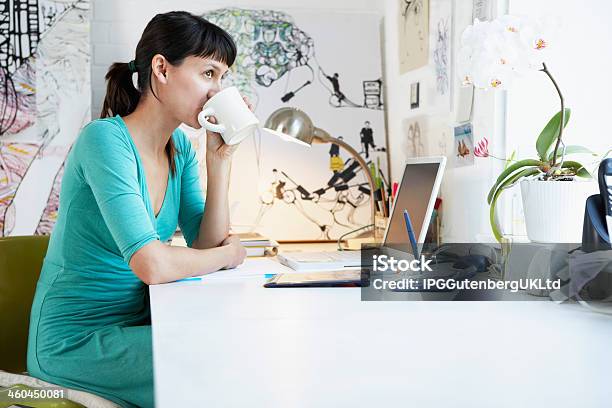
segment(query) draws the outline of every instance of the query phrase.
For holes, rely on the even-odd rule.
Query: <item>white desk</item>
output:
[[[612,367],[612,318],[590,312],[577,305],[560,305],[550,302],[361,302],[359,288],[266,289],[261,286],[266,279],[257,277],[203,282],[194,281],[151,286],[154,368],[157,407],[399,407],[608,407],[612,405],[612,389],[609,382],[609,373]]]

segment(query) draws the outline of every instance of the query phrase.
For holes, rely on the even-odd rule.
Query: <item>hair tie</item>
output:
[[[137,70],[136,65],[134,60],[130,60],[132,61],[128,62],[128,67],[131,72],[137,72]]]

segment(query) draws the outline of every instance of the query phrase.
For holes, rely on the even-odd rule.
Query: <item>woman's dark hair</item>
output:
[[[106,75],[107,89],[101,114],[101,118],[117,115],[124,116],[134,111],[142,95],[149,92],[157,98],[152,87],[152,69],[151,64],[153,56],[157,54],[162,54],[171,65],[178,66],[189,56],[194,56],[213,59],[224,63],[228,66],[233,65],[237,52],[236,46],[231,36],[221,28],[203,18],[184,11],[175,11],[167,13],[158,14],[148,23],[136,48],[136,54],[133,66],[128,63],[113,62]],[[174,161],[175,147],[171,137],[165,148],[172,174],[176,171]],[[133,71],[129,68],[134,68],[138,75],[138,90],[134,86],[132,80]]]

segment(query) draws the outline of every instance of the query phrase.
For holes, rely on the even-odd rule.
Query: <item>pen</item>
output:
[[[202,277],[189,277],[181,279],[180,279],[174,282],[189,281],[201,281],[202,279]],[[271,278],[277,275],[274,273],[267,273],[269,274],[264,274],[264,278]]]
[[[188,277],[186,278],[180,279],[175,281],[175,282],[188,281],[198,281],[203,279],[200,277]]]
[[[378,189],[378,185],[376,173],[375,168],[375,166],[373,162],[370,162],[369,167],[370,172],[372,179],[375,188]]]
[[[382,183],[379,173],[380,175],[380,157],[378,157],[376,162],[375,171],[377,188],[382,188]]]
[[[386,189],[387,195],[389,197],[391,197],[392,193],[392,189],[384,175],[384,174],[380,168],[379,169],[379,174],[383,184]]]
[[[404,218],[408,235],[412,247],[414,258],[418,260],[419,256],[417,244],[414,233],[413,228],[410,217],[408,212],[405,208],[404,211]]]
[[[383,188],[380,189],[381,194],[381,198],[383,210],[383,213],[384,217],[387,217],[388,215],[387,211],[388,207],[387,197],[386,196],[385,189]]]

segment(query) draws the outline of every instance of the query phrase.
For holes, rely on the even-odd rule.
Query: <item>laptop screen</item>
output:
[[[440,166],[440,163],[410,163],[406,165],[402,179],[398,189],[396,201],[394,205],[385,239],[384,246],[410,253],[412,253],[412,249],[409,240],[403,213],[404,209],[408,210],[413,228],[415,238],[420,244],[419,236],[424,240],[425,233],[422,230],[429,228],[429,220],[425,220],[427,209],[431,199],[435,200],[435,195],[432,199],[432,195]],[[437,190],[435,194],[437,197]]]

